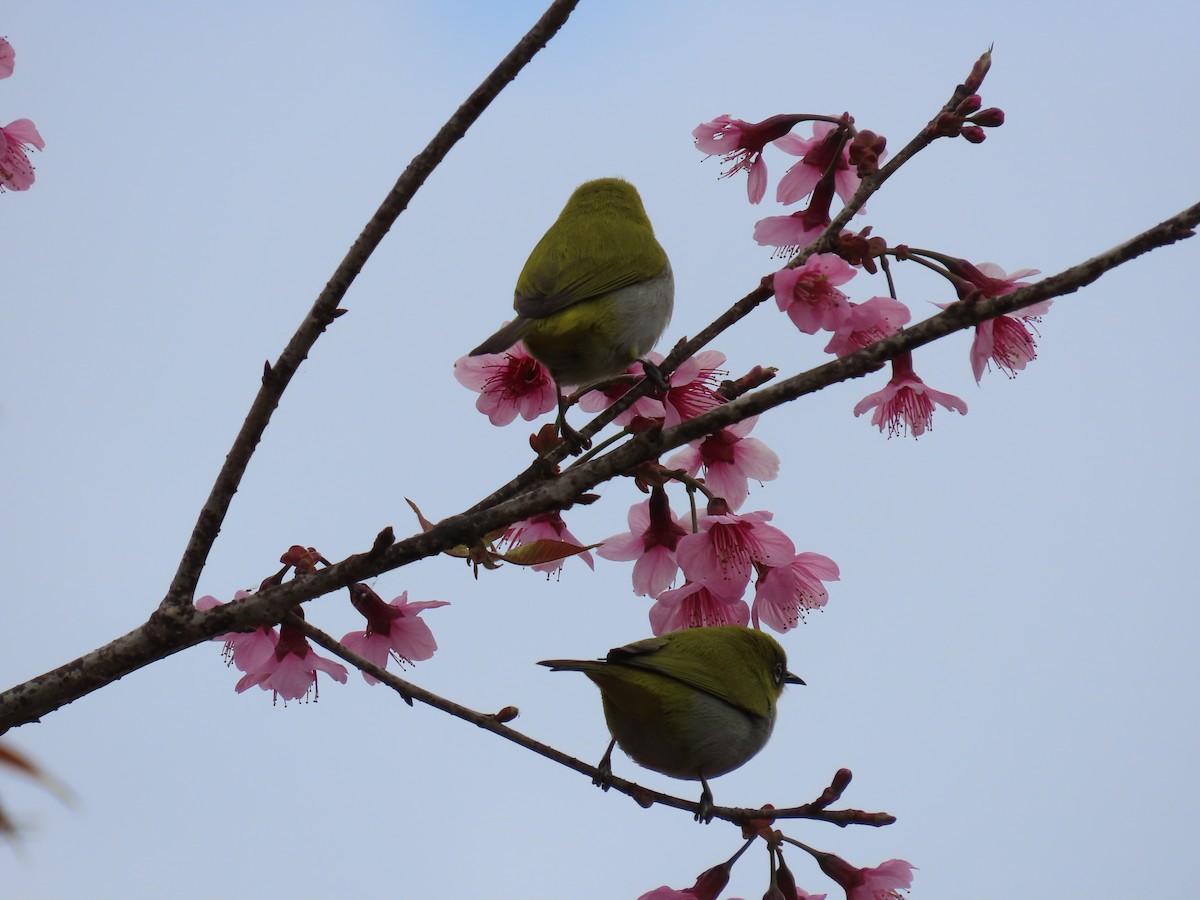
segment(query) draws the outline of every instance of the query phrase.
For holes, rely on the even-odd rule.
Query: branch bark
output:
[[[145,624],[99,649],[0,694],[0,733],[38,718],[157,660],[223,633],[279,622],[295,605],[463,544],[469,544],[489,532],[538,513],[563,508],[585,492],[639,464],[704,435],[836,383],[873,373],[890,359],[952,333],[1040,301],[1073,293],[1111,270],[1150,251],[1192,236],[1200,220],[1199,202],[1112,249],[1012,293],[988,299],[956,302],[939,314],[853,354],[761,388],[662,432],[641,434],[597,458],[557,475],[545,475],[515,496],[445,518],[429,529],[384,547],[376,547],[324,569],[205,612],[195,611],[190,605],[161,607]]]

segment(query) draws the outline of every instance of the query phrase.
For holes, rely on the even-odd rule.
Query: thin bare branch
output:
[[[430,706],[510,741],[543,757],[595,780],[600,774],[599,769],[507,726],[497,713],[482,713],[428,691],[378,666],[349,649],[326,633],[296,615],[288,615],[283,623],[300,630],[317,644],[391,688],[410,706],[416,701]],[[852,824],[879,826],[890,824],[896,819],[887,813],[869,813],[858,810],[828,810],[828,800],[820,799],[798,806],[773,810],[756,810],[727,807],[713,807],[714,816],[734,822],[766,817],[810,819],[829,822],[843,827]],[[631,797],[645,808],[656,803],[696,813],[700,812],[700,803],[649,789],[628,780],[610,776],[606,779],[612,788]],[[517,715],[516,707],[507,707],[511,715]]]
[[[541,18],[455,112],[422,151],[414,157],[348,251],[277,360],[265,366],[261,386],[203,506],[160,610],[187,611],[204,565],[251,458],[287,386],[321,334],[339,316],[338,307],[358,273],[425,180],[496,97],[563,25],[580,0],[555,0]]]

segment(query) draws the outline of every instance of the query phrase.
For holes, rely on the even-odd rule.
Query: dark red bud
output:
[[[975,63],[970,73],[963,86],[969,92],[974,93],[978,91],[990,68],[991,62],[991,46]]]
[[[519,716],[519,708],[510,705],[503,708],[497,712],[491,715],[491,718],[501,724],[509,722],[513,720]]]
[[[870,236],[871,225],[856,234],[845,230],[839,236],[839,246],[837,252],[842,258],[853,265],[861,265],[865,270],[873,274],[878,270],[873,260],[887,252],[887,244],[884,238],[876,236]]]
[[[997,127],[1003,124],[1005,120],[1005,115],[1002,109],[992,107],[982,110],[970,118],[970,121],[982,127]]]
[[[823,872],[848,892],[863,884],[864,878],[861,871],[837,855],[822,851],[818,851],[813,854]]]
[[[375,539],[369,552],[370,555],[377,555],[387,549],[395,540],[394,530],[390,525],[379,532]]]
[[[753,133],[753,137],[750,143],[760,148],[769,142],[777,139],[789,133],[795,125],[804,120],[804,116],[792,114],[781,114],[769,118],[761,122],[749,125],[746,130]]]
[[[707,515],[728,515],[731,511],[726,500],[722,497],[714,497],[707,505]]]
[[[701,873],[691,891],[696,896],[697,900],[716,900],[729,881],[731,867],[729,863],[724,863]]]
[[[982,98],[977,94],[972,94],[960,102],[955,111],[959,115],[965,117],[970,115],[979,110],[982,105]]]
[[[651,490],[651,495],[648,507],[651,527],[668,527],[674,523],[670,508],[669,499],[665,489],[661,483],[653,486]]]
[[[377,610],[378,606],[386,605],[382,599],[370,586],[364,583],[357,583],[348,587],[350,593],[352,605],[365,617]]]
[[[849,769],[843,768],[837,771],[830,784],[823,791],[820,797],[812,805],[823,810],[839,800],[852,779],[852,774]]]
[[[783,859],[781,853],[778,856],[778,869],[776,875],[776,882],[783,896],[789,900],[797,896],[797,890],[794,878]]]
[[[858,133],[851,143],[848,152],[849,161],[857,167],[857,172],[861,178],[878,170],[879,160],[886,146],[886,138],[867,129]]]
[[[961,136],[971,143],[980,144],[986,139],[986,134],[981,127],[973,125],[968,125],[961,128]]]

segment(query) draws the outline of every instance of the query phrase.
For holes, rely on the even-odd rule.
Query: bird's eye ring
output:
[[[773,669],[773,677],[776,684],[783,684],[786,676],[786,669],[783,663],[776,663]]]

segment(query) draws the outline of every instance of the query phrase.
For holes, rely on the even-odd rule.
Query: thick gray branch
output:
[[[425,532],[351,557],[335,565],[239,601],[200,614],[190,607],[170,605],[155,612],[147,623],[99,649],[0,694],[0,732],[38,718],[155,661],[222,633],[280,621],[294,605],[460,545],[473,543],[486,533],[538,513],[565,507],[583,493],[639,464],[696,438],[835,383],[869,374],[893,357],[990,318],[1078,290],[1114,268],[1145,253],[1193,235],[1200,218],[1198,203],[1109,251],[1005,296],[953,304],[940,314],[851,355],[765,387],[658,434],[644,434],[587,463],[542,480],[508,500],[446,518]]]

